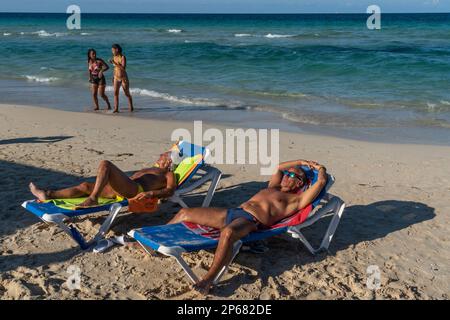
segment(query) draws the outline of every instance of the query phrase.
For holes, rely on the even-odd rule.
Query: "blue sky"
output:
[[[83,12],[114,12],[171,13],[175,12],[180,13],[334,13],[339,12],[364,13],[368,5],[375,4],[379,5],[383,12],[450,12],[450,0],[44,0],[40,1],[32,0],[1,0],[0,7],[0,12],[64,12],[68,5],[75,4],[79,5]]]

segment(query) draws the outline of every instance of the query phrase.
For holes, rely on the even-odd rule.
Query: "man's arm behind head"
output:
[[[321,192],[325,186],[326,186],[328,177],[327,176],[326,169],[324,166],[318,165],[317,168],[313,168],[313,169],[318,170],[318,177],[317,181],[304,192],[299,195],[300,199],[299,200],[298,209],[300,210],[306,207],[314,201]]]

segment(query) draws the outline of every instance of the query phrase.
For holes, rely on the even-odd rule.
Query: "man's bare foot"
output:
[[[30,182],[29,187],[29,188],[31,192],[35,197],[41,201],[49,200],[46,194],[46,191],[42,189],[39,189],[34,183]]]
[[[202,279],[193,286],[194,290],[195,290],[201,294],[207,296],[211,288],[213,280],[208,280]]]
[[[98,205],[98,201],[97,199],[93,199],[89,197],[83,202],[74,208],[77,209],[82,208],[86,208]]]
[[[129,108],[129,112],[134,112],[134,108],[132,107],[133,108]]]
[[[118,109],[114,109],[113,112],[114,113],[119,113],[119,110]]]

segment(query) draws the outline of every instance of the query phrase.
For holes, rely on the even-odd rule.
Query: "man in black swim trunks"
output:
[[[208,293],[214,279],[220,271],[232,258],[232,247],[235,242],[261,227],[268,227],[273,225],[285,218],[290,216],[309,205],[320,193],[327,183],[326,167],[312,161],[296,160],[282,163],[278,166],[278,170],[272,175],[267,188],[260,191],[249,200],[243,203],[237,208],[232,209],[216,208],[191,208],[181,209],[169,224],[184,222],[190,222],[215,228],[221,230],[219,242],[212,264],[207,274],[195,285],[195,289],[204,294]],[[318,178],[316,183],[303,192],[299,192],[307,182],[305,172],[298,167],[307,166],[319,171]]]

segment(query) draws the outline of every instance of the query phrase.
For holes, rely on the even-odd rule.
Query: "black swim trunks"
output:
[[[105,76],[104,76],[100,78],[97,76],[91,76],[90,80],[88,81],[92,84],[99,85],[97,86],[102,86],[106,85],[106,81]]]
[[[260,223],[259,222],[254,216],[243,209],[241,208],[232,208],[234,209],[229,209],[227,210],[227,214],[225,222],[226,225],[230,224],[231,222],[239,218],[243,218],[249,221],[253,222],[258,225]]]

